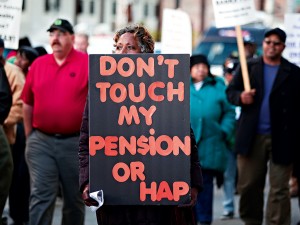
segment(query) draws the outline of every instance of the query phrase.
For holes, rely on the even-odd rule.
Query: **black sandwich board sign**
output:
[[[189,202],[190,168],[190,158],[191,148],[190,133],[189,88],[190,78],[188,54],[110,54],[102,55],[96,54],[89,56],[89,138],[90,182],[90,192],[103,190],[104,196],[104,204],[109,205],[177,205]]]

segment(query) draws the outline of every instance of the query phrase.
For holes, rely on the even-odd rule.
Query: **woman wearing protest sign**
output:
[[[126,206],[109,206],[104,204],[101,208],[97,210],[97,218],[98,224],[105,225],[113,224],[117,225],[126,224],[131,224],[135,225],[144,224],[162,225],[175,224],[193,224],[193,220],[191,212],[186,219],[186,214],[181,211],[190,211],[191,208],[196,202],[198,191],[202,190],[202,176],[193,134],[191,131],[191,144],[192,148],[191,155],[191,202],[181,208],[173,206]],[[114,37],[115,45],[114,43],[115,49],[114,53],[119,54],[153,53],[154,47],[154,42],[152,37],[148,31],[142,26],[136,25],[134,26],[129,26],[117,31]],[[80,178],[80,182],[83,200],[87,206],[98,205],[93,199],[89,197],[89,147],[88,106],[88,102],[86,105],[82,123],[79,147]]]
[[[229,140],[233,132],[235,124],[235,112],[234,107],[229,104],[226,98],[225,90],[226,88],[224,81],[217,77],[213,76],[210,72],[210,66],[205,55],[193,55],[190,60],[191,75],[190,98],[191,125],[195,135],[199,157],[202,168],[204,191],[198,195],[198,200],[195,209],[197,222],[200,222],[200,224],[207,225],[212,223],[213,211],[213,181],[214,177],[220,177],[223,173],[225,171],[227,159],[227,152],[228,150],[226,141]]]

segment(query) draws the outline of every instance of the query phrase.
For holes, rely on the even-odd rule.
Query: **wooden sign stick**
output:
[[[249,76],[248,71],[246,58],[244,46],[242,33],[241,28],[238,24],[237,26],[235,26],[237,42],[238,44],[238,48],[240,61],[242,72],[244,87],[245,91],[250,91],[251,89],[249,80]]]

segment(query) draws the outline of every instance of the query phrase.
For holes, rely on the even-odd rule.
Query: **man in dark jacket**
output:
[[[294,161],[297,157],[296,155],[300,148],[299,142],[300,112],[300,91],[299,87],[300,81],[300,69],[282,57],[282,53],[285,47],[286,34],[283,30],[277,28],[266,31],[263,43],[263,56],[248,61],[248,65],[250,84],[252,89],[249,91],[244,90],[241,70],[239,69],[235,77],[227,90],[227,94],[230,102],[236,105],[240,105],[242,109],[241,115],[238,122],[237,128],[235,148],[238,154],[238,159],[239,181],[238,188],[241,195],[240,200],[240,216],[247,225],[251,225],[262,224],[263,218],[263,197],[267,167],[269,164],[269,175],[270,188],[267,205],[266,218],[267,224],[275,224],[286,225],[290,224],[290,207],[289,186],[288,184]]]
[[[8,115],[12,102],[12,98],[9,83],[2,64],[0,64],[0,215],[2,215],[7,197],[9,192],[9,188],[11,183],[12,173],[12,169],[13,167],[11,154],[8,142],[2,126],[4,121]],[[1,217],[0,219],[0,224],[2,224]],[[0,38],[0,44],[3,42]]]

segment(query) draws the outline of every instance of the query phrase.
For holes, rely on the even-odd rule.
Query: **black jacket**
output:
[[[12,104],[12,98],[10,86],[5,72],[2,64],[0,62],[0,124],[3,124],[4,121],[8,115]]]
[[[300,149],[300,144],[299,140],[300,134],[300,68],[281,57],[281,61],[277,75],[272,88],[269,99],[271,128],[272,146],[272,155],[274,163],[285,165],[288,165],[293,162],[298,157],[297,155]],[[261,57],[248,61],[248,67],[251,89],[256,89],[256,92],[253,105],[242,105],[240,101],[240,95],[244,88],[243,83],[241,69],[238,69],[237,73],[233,80],[227,88],[227,95],[230,102],[235,105],[240,105],[242,109],[240,117],[238,121],[236,132],[236,136],[235,151],[240,154],[244,155],[248,155],[251,149],[257,130],[260,109],[263,98],[264,87],[263,80],[263,71],[264,63],[262,57]]]

